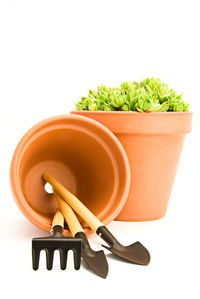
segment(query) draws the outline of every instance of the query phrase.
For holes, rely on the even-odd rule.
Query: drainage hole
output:
[[[47,182],[44,186],[45,191],[49,194],[53,194],[53,187]]]

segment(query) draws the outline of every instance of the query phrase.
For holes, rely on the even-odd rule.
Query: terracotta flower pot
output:
[[[116,219],[127,221],[138,221],[159,219],[165,215],[179,159],[184,141],[185,134],[191,132],[192,120],[192,112],[186,112],[179,113],[173,112],[137,113],[139,112],[107,112],[73,111],[72,114],[77,114],[91,118],[101,123],[111,130],[118,138],[126,151],[129,159],[131,170],[131,184],[129,196],[123,209]]]
[[[73,115],[65,115],[47,119],[41,122],[36,125],[26,133],[19,143],[16,149],[12,160],[10,173],[11,185],[14,196],[19,207],[26,217],[35,225],[49,232],[51,226],[52,218],[58,206],[57,202],[53,194],[47,193],[44,188],[45,183],[41,176],[47,171],[58,180],[81,200],[100,220],[106,224],[110,222],[118,215],[126,201],[129,192],[130,182],[130,169],[128,159],[124,150],[118,139],[114,135],[111,131],[96,121],[81,116]],[[91,232],[89,228],[85,226],[85,233]],[[65,235],[69,235],[69,231],[65,230]]]

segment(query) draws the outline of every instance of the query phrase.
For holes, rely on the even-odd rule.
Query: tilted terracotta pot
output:
[[[133,221],[138,221],[159,219],[165,215],[179,159],[184,141],[185,134],[191,132],[192,122],[192,112],[186,112],[179,113],[175,112],[160,112],[150,113],[128,112],[105,112],[97,111],[93,112],[87,111],[73,111],[72,114],[76,114],[88,117],[97,121],[109,128],[118,138],[126,151],[129,159],[131,170],[131,184],[129,196],[123,209],[117,217],[116,220]]]
[[[10,176],[12,190],[17,203],[24,215],[34,224],[42,229],[49,231],[51,227],[52,218],[58,206],[57,202],[53,194],[47,193],[44,188],[45,183],[42,177],[44,173],[48,172],[79,198],[100,220],[106,224],[110,222],[118,215],[126,201],[129,192],[130,182],[130,168],[127,156],[121,144],[111,131],[96,121],[81,116],[73,115],[65,115],[51,118],[44,120],[36,125],[26,133],[19,143],[16,149],[11,163]],[[85,224],[85,233],[92,232]],[[65,228],[65,235],[69,235],[69,231]]]

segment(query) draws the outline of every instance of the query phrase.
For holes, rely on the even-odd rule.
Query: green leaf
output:
[[[140,82],[132,81],[125,81],[121,83],[120,87],[113,88],[107,87],[104,85],[99,85],[97,90],[89,90],[87,97],[82,97],[80,101],[75,104],[77,110],[104,111],[127,111],[150,112],[161,112],[172,111],[176,112],[185,111],[189,111],[189,103],[183,101],[183,94],[177,94],[173,89],[169,89],[167,84],[162,82],[160,78],[151,77],[145,79]]]
[[[164,102],[161,106],[160,112],[167,112],[169,108],[169,103],[168,102]]]
[[[111,105],[114,107],[118,108],[122,106],[126,101],[126,97],[119,94],[115,95],[114,94],[111,101]]]
[[[126,104],[125,104],[121,106],[121,110],[124,111],[129,111],[129,106]]]
[[[159,104],[152,104],[150,111],[153,112],[159,112],[162,106]]]
[[[89,105],[89,111],[96,111],[97,109],[97,105],[94,103],[93,103]]]
[[[107,111],[116,111],[116,109],[112,106],[107,104],[106,103],[105,108],[104,110]]]

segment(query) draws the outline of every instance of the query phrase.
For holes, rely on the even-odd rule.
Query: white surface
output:
[[[1,277],[0,298],[7,298],[19,296],[21,298],[62,298],[123,298],[200,298],[199,286],[200,252],[199,239],[200,218],[199,213],[199,164],[200,160],[199,133],[200,122],[199,75],[200,64],[199,29],[200,25],[198,1],[63,1],[8,1],[0,1],[0,104],[1,114],[0,119],[1,153],[0,157],[1,203],[0,232],[0,271]],[[178,91],[185,93],[185,99],[192,102],[191,109],[195,111],[192,134],[187,136],[171,198],[167,215],[164,219],[152,222],[136,223],[114,222],[108,226],[125,245],[139,240],[151,251],[152,260],[148,268],[121,262],[106,252],[109,264],[109,274],[106,280],[99,278],[83,266],[80,271],[73,270],[72,257],[68,259],[69,269],[63,272],[59,269],[57,256],[54,270],[49,272],[45,269],[44,256],[42,256],[39,271],[35,272],[31,269],[31,237],[43,235],[41,231],[28,222],[17,208],[10,192],[9,179],[9,166],[14,149],[22,135],[33,125],[43,119],[54,115],[67,113],[74,107],[74,103],[81,95],[86,95],[89,88],[96,88],[98,84],[116,85],[125,80],[139,80],[148,76],[160,77]],[[100,248],[101,240],[93,235],[90,239],[95,249]]]

